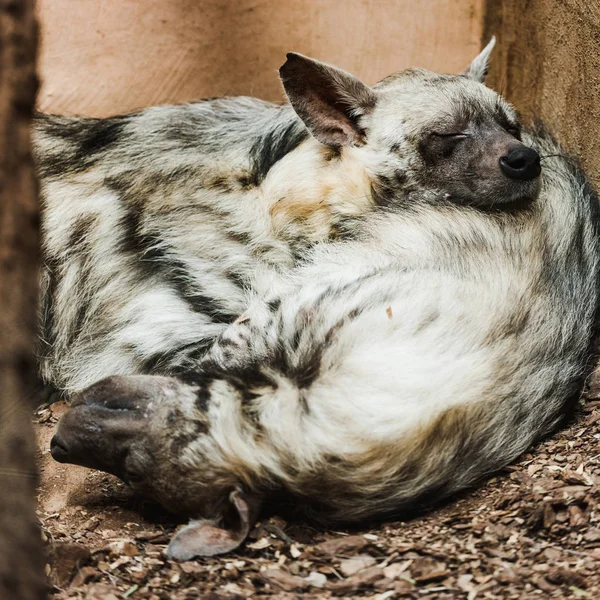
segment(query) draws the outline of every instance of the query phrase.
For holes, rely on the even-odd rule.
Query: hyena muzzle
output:
[[[215,168],[199,169],[202,184],[192,196],[168,186],[156,209],[138,208],[147,221],[137,222],[138,235],[159,235],[162,213],[170,226],[136,255],[119,236],[104,247],[111,261],[148,294],[179,290],[162,269],[178,251],[196,257],[199,276],[187,283],[207,286],[211,254],[204,254],[190,215],[206,206],[224,213],[210,225],[248,235],[240,263],[256,269],[249,298],[229,307],[228,319],[212,331],[216,340],[187,373],[176,375],[128,375],[105,378],[76,396],[51,445],[54,458],[115,473],[139,492],[195,519],[170,542],[169,555],[181,559],[230,551],[244,540],[264,500],[281,489],[334,523],[398,515],[446,497],[506,464],[555,427],[574,404],[590,367],[598,298],[599,263],[597,199],[578,168],[549,137],[524,131],[507,102],[479,82],[485,70],[487,50],[459,77],[414,70],[396,74],[371,87],[332,67],[292,54],[281,72],[292,107],[259,109],[287,120],[289,141],[302,122],[311,134],[278,158],[251,190],[235,191],[231,173],[243,162],[237,140],[227,139],[237,163],[226,165],[227,190],[210,196],[205,185]],[[100,211],[106,183],[96,174],[112,151],[123,158],[123,169],[147,168],[148,156],[128,157],[118,144],[72,175],[100,191],[92,204]],[[300,247],[303,260],[292,269],[264,267],[253,253],[264,243],[291,253]],[[211,273],[238,265],[224,246]],[[149,274],[135,276],[134,257],[154,260]],[[192,335],[208,327],[209,313],[198,312],[206,321],[187,323]],[[190,139],[184,151],[196,153],[210,143]],[[227,104],[231,120],[238,107],[240,122],[248,118],[241,104]],[[113,310],[123,310],[136,297],[126,295]],[[152,309],[139,309],[152,332]],[[168,134],[155,123],[153,131],[161,141]],[[107,332],[108,340],[124,339],[120,331]],[[183,159],[184,154],[168,150],[169,160]],[[125,202],[115,190],[108,203]],[[201,104],[184,110],[214,111]],[[171,113],[162,117],[175,127]]]

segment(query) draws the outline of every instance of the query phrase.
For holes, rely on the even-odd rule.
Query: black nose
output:
[[[50,444],[50,451],[52,456],[56,461],[61,462],[68,462],[69,450],[67,446],[57,433],[53,437]]]
[[[541,172],[540,156],[534,149],[524,146],[520,146],[510,151],[505,155],[501,157],[499,161],[501,169],[505,175],[512,179],[528,181],[537,178]]]

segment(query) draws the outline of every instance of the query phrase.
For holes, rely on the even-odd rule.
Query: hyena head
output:
[[[73,398],[71,408],[62,418],[51,444],[51,454],[58,462],[67,462],[101,470],[116,475],[139,494],[159,502],[168,510],[202,520],[193,522],[176,534],[169,547],[169,555],[174,558],[187,559],[197,555],[212,555],[230,551],[242,543],[259,514],[260,499],[257,493],[251,492],[245,469],[240,465],[236,473],[236,461],[224,455],[212,438],[206,410],[206,386],[196,381],[192,383],[169,377],[141,376],[114,376],[101,380]]]
[[[383,205],[411,198],[411,191],[418,191],[414,198],[487,206],[533,199],[537,193],[540,171],[540,155],[521,141],[521,125],[517,113],[500,95],[483,85],[489,55],[495,43],[493,39],[461,75],[442,75],[422,69],[410,69],[390,76],[371,87],[346,72],[297,54],[290,54],[279,72],[290,102],[313,136],[322,143],[337,150],[342,160],[346,156],[362,162],[371,181],[374,199]]]

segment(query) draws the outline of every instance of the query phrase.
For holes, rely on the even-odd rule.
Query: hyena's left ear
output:
[[[344,71],[296,53],[288,53],[286,63],[278,70],[286,93],[292,106],[314,137],[326,145],[336,147],[364,144],[365,132],[360,123],[360,118],[366,114],[374,107],[376,99],[375,93],[370,88],[355,77]]]
[[[490,55],[496,43],[496,39],[494,35],[488,44],[472,62],[467,69],[461,74],[466,77],[477,81],[483,84],[488,72],[488,63]]]
[[[169,558],[182,561],[190,560],[195,557],[220,555],[234,550],[242,544],[247,537],[258,516],[260,508],[260,499],[236,489],[229,496],[230,510],[231,514],[223,516],[220,520],[205,520],[193,521],[175,534],[167,549],[167,554]]]

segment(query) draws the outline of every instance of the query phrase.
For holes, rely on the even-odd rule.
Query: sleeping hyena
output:
[[[291,54],[281,73],[291,105],[280,108],[238,100],[182,108],[194,136],[166,111],[135,116],[73,172],[47,182],[47,193],[86,191],[75,212],[47,223],[48,248],[64,248],[65,255],[49,255],[55,272],[62,269],[53,297],[73,288],[72,306],[62,306],[52,341],[60,362],[57,372],[70,374],[67,383],[74,389],[108,370],[137,372],[158,368],[159,361],[137,363],[138,357],[168,356],[163,369],[188,367],[187,374],[110,376],[77,395],[52,444],[53,457],[113,472],[140,492],[196,519],[176,535],[169,547],[170,556],[181,559],[229,551],[242,543],[266,497],[281,489],[334,522],[391,516],[447,496],[508,463],[558,423],[577,397],[589,366],[599,290],[598,201],[580,172],[549,138],[523,131],[516,114],[504,100],[479,82],[485,69],[485,52],[463,76],[446,76],[415,69],[393,75],[371,88],[337,69]],[[171,360],[187,344],[202,347],[205,356]],[[130,178],[112,180],[103,170],[106,162]],[[253,151],[259,141],[274,150],[258,160]],[[64,144],[81,144],[88,138],[70,132]],[[172,181],[155,174],[162,169],[178,169]],[[236,123],[260,126],[243,137]],[[140,144],[123,148],[123,130]],[[154,164],[155,144],[169,150]],[[280,127],[286,144],[273,142]],[[92,214],[80,224],[82,205]]]
[[[41,370],[45,381],[66,392],[78,391],[107,375],[181,372],[201,358],[213,341],[247,306],[249,296],[260,284],[259,271],[284,272],[302,261],[313,243],[346,239],[356,233],[356,222],[374,210],[396,210],[413,202],[412,195],[426,192],[451,203],[491,205],[511,201],[535,190],[540,157],[518,141],[520,126],[513,110],[499,97],[479,83],[491,47],[486,48],[463,76],[443,76],[417,69],[390,76],[372,88],[337,69],[292,53],[280,73],[290,103],[279,106],[248,98],[217,99],[179,106],[156,107],[122,117],[95,119],[38,116],[35,129],[36,155],[42,184],[44,251],[41,315]],[[496,167],[500,155],[506,156],[502,173]]]

